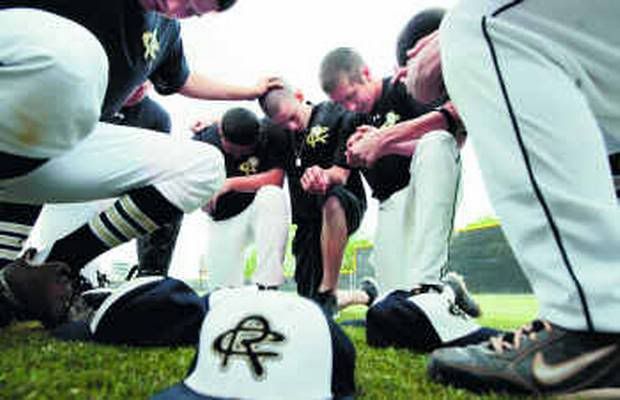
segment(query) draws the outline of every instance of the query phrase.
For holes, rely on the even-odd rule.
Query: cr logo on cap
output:
[[[243,319],[232,329],[224,332],[217,337],[213,343],[213,349],[222,359],[221,367],[225,370],[227,368],[230,357],[235,357],[240,358],[247,362],[254,377],[259,380],[263,379],[266,371],[261,361],[266,358],[275,359],[281,358],[281,354],[271,349],[265,350],[261,350],[261,344],[282,344],[285,340],[285,336],[278,332],[271,330],[269,323],[263,316],[256,315],[252,315]]]

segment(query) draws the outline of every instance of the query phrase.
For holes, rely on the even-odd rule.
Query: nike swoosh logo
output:
[[[532,369],[534,377],[538,382],[544,385],[556,385],[574,376],[588,367],[595,362],[605,357],[616,350],[617,345],[610,345],[591,352],[584,353],[579,356],[557,364],[548,364],[545,360],[542,352],[535,353],[532,363]]]

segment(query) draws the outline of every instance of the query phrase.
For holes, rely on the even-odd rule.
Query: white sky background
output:
[[[317,102],[327,99],[318,85],[318,72],[320,61],[327,52],[338,46],[350,46],[359,50],[376,78],[391,75],[396,62],[395,55],[396,39],[403,26],[418,11],[431,6],[450,7],[456,0],[386,0],[382,2],[365,0],[239,0],[236,5],[225,13],[208,15],[183,21],[182,28],[184,47],[191,69],[228,83],[252,85],[262,76],[271,75],[282,76],[292,85],[301,89],[309,100]],[[173,120],[173,135],[180,139],[192,136],[187,128],[198,117],[217,117],[230,107],[244,106],[260,112],[255,102],[220,102],[193,100],[177,95],[163,97],[155,95],[156,99],[171,113]],[[185,218],[173,260],[171,274],[182,277],[195,277],[208,237],[204,215],[199,211]],[[464,170],[464,197],[457,215],[456,228],[485,216],[492,214],[471,148],[467,144],[463,150]],[[360,232],[370,239],[376,222],[376,202],[370,199],[369,208]],[[105,256],[104,263],[127,259],[135,260],[134,243],[132,243]]]

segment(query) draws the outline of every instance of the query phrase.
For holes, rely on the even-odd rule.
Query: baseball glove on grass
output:
[[[32,319],[41,321],[45,327],[51,328],[65,321],[70,307],[74,292],[71,275],[71,270],[67,264],[59,262],[46,262],[39,264],[32,264],[28,252],[27,255],[14,261],[0,270],[0,297],[3,303],[3,308],[9,311],[14,319]]]

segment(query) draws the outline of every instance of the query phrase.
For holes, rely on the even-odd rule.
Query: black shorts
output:
[[[292,250],[296,260],[295,277],[297,285],[297,290],[300,295],[310,298],[316,295],[323,276],[323,271],[320,239],[323,220],[319,219],[297,219],[297,228],[292,246]],[[326,195],[323,204],[330,197],[336,197],[344,209],[347,227],[349,236],[359,228],[366,208],[366,202],[341,185],[332,187]]]

